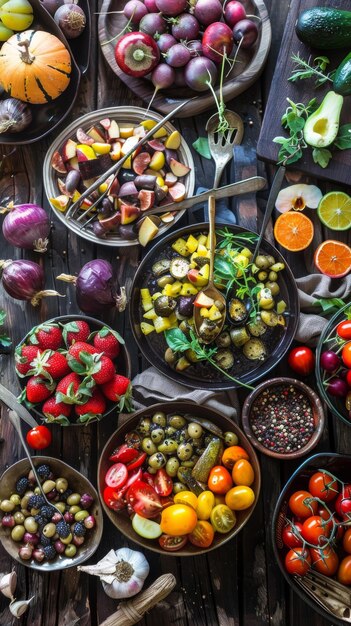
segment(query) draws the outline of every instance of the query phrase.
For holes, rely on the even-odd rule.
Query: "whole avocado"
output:
[[[339,49],[351,46],[351,11],[347,11],[326,7],[316,7],[304,10],[298,17],[295,29],[298,38],[309,46],[327,50],[332,49]]]

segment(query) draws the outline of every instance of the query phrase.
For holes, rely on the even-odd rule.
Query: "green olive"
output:
[[[277,326],[278,322],[278,316],[276,312],[272,310],[268,311],[263,310],[261,313],[261,318],[264,323],[269,327],[273,327]]]
[[[184,442],[180,444],[179,445],[177,451],[177,455],[180,460],[183,461],[189,460],[193,454],[193,446],[188,442]]]
[[[256,258],[255,263],[257,267],[263,270],[268,269],[271,263],[270,263],[268,258],[266,256],[262,255],[258,255]]]
[[[180,466],[177,473],[177,479],[180,483],[185,485],[184,474],[183,476],[182,470],[185,469]],[[188,487],[185,488],[188,489]]]
[[[262,270],[260,272],[259,270],[258,276],[257,274],[258,280],[263,282],[267,279],[268,275],[266,271]]]
[[[28,516],[24,521],[24,527],[26,530],[27,531],[31,533],[36,533],[38,529],[38,524],[32,516]]]
[[[148,418],[143,418],[140,422],[138,429],[142,435],[148,435],[150,431],[151,424],[151,420]]]
[[[163,467],[166,463],[166,459],[164,455],[160,452],[156,452],[156,453],[149,457],[149,463],[150,467],[159,469]]]
[[[150,455],[154,454],[157,450],[157,448],[155,444],[150,437],[147,437],[142,440],[142,450],[145,452],[149,455]]]
[[[225,443],[227,446],[232,446],[237,445],[239,441],[237,436],[234,432],[228,431],[224,433],[224,437]]]
[[[177,429],[171,426],[167,426],[165,429],[165,434],[167,438],[172,438],[173,436],[177,431]]]
[[[70,544],[73,538],[72,533],[71,533],[67,536],[69,537],[64,538],[60,537],[60,541],[64,544],[66,545]]]
[[[147,472],[151,474],[156,474],[157,472],[157,468],[155,468],[148,466],[147,468]]]
[[[266,289],[267,288],[270,289],[272,295],[275,296],[279,294],[280,290],[280,288],[277,282],[275,281],[270,281],[265,284]]]
[[[56,490],[60,493],[64,493],[68,488],[68,482],[66,478],[63,478],[61,477],[56,480]]]
[[[82,509],[77,505],[72,505],[71,507],[70,505],[69,512],[72,513],[74,515],[75,515]]]
[[[158,411],[152,417],[152,421],[154,424],[158,424],[160,426],[164,428],[166,426],[167,422],[166,415],[164,412]]]
[[[66,557],[71,558],[72,558],[76,555],[77,549],[77,547],[73,544],[68,544],[66,548],[64,553]]]
[[[41,495],[41,492],[39,487],[35,487],[34,490],[34,494],[37,495]]]
[[[175,477],[179,468],[180,464],[178,459],[175,457],[170,457],[167,461],[165,468],[167,473],[170,477]]]
[[[164,429],[160,427],[157,427],[152,430],[151,431],[150,436],[153,442],[157,444],[162,442],[165,436],[165,434]]]
[[[25,527],[22,525],[17,525],[13,527],[11,533],[11,538],[16,542],[21,542],[26,531]]]
[[[25,518],[30,516],[31,515],[29,511],[26,509],[22,509],[21,507],[21,511],[20,511],[23,515]]]
[[[66,506],[64,502],[58,502],[56,503],[55,504],[56,508],[58,508],[61,513],[64,513],[66,509]]]
[[[15,503],[12,501],[8,499],[3,499],[0,505],[0,509],[3,511],[7,513],[13,511],[15,507]]]
[[[16,511],[14,514],[14,519],[16,524],[23,524],[25,517],[21,511]]]
[[[47,480],[43,483],[42,488],[43,490],[45,494],[46,494],[53,490],[56,486],[56,485],[55,481],[51,480]]]
[[[19,506],[21,501],[21,496],[20,498],[19,494],[12,494],[10,497],[10,501],[14,503],[16,505],[14,506]]]
[[[200,438],[201,437],[203,433],[203,429],[201,425],[197,423],[193,422],[192,422],[188,424],[188,433],[191,438],[196,439]]]
[[[277,281],[278,277],[278,276],[277,272],[271,270],[268,275],[269,282],[270,281]]]
[[[279,272],[285,269],[285,264],[281,262],[275,262],[275,263],[271,265],[270,270],[275,272]]]
[[[84,521],[85,518],[89,516],[89,512],[86,510],[81,510],[77,512],[74,517],[75,517],[75,521],[80,522],[80,521]]]
[[[67,503],[69,506],[74,505],[78,505],[80,501],[81,497],[82,496],[78,493],[73,493],[69,495],[67,499]]]
[[[183,491],[187,491],[188,489],[188,487],[184,484],[181,482],[175,482],[173,485],[173,493],[175,494],[179,493]]]
[[[179,429],[183,427],[186,423],[186,419],[183,416],[179,415],[172,415],[169,420],[169,424],[170,426],[176,428],[174,429]]]
[[[178,444],[174,439],[165,439],[162,443],[158,445],[158,451],[165,454],[171,454],[175,452],[177,450]]]
[[[165,352],[164,357],[166,363],[172,366],[175,365],[176,362],[178,358],[176,354],[171,348],[167,348]]]
[[[231,343],[230,335],[229,332],[225,331],[224,331],[217,337],[215,342],[218,347],[221,348],[229,347]]]
[[[56,533],[56,526],[52,521],[44,526],[43,531],[42,531],[45,537],[49,537],[49,538],[53,537]]]
[[[194,454],[189,460],[186,460],[181,462],[181,466],[188,468],[193,468],[198,460],[199,458],[198,456]]]

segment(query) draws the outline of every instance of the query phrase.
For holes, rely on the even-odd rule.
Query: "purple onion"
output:
[[[89,515],[89,516],[85,518],[83,523],[84,525],[87,529],[91,529],[95,527],[96,523],[95,517],[93,515]]]
[[[79,547],[80,546],[84,543],[85,539],[83,536],[81,536],[73,535],[73,539],[72,542],[75,546]]]
[[[73,39],[79,36],[84,30],[86,23],[86,17],[84,11],[78,5],[71,3],[66,3],[59,7],[54,14],[54,20],[60,28],[67,39]]]
[[[65,549],[66,549],[66,545],[60,541],[58,538],[54,543],[54,547],[57,553],[60,554],[64,553]]]
[[[94,500],[92,496],[90,494],[86,493],[84,493],[81,497],[80,501],[80,505],[84,510],[89,509],[89,508],[92,504]]]
[[[327,350],[322,353],[320,359],[320,365],[322,369],[328,372],[333,372],[338,369],[341,363],[341,361],[339,357],[335,352],[331,350]]]
[[[3,527],[13,528],[16,524],[15,520],[12,514],[7,514],[2,517],[1,523]]]
[[[35,548],[32,555],[34,559],[34,560],[40,563],[45,559],[45,554],[42,548]]]
[[[331,395],[337,397],[345,397],[349,391],[347,383],[342,379],[340,378],[335,377],[330,380],[327,386],[327,392]]]
[[[0,261],[0,272],[2,269],[2,284],[6,292],[13,298],[20,300],[30,301],[33,306],[38,305],[42,297],[48,296],[59,295],[56,291],[50,290],[44,290],[44,283],[45,279],[43,270],[39,264],[28,260],[18,260],[12,261]]]
[[[6,240],[15,247],[34,250],[38,252],[45,252],[47,248],[50,225],[49,219],[44,209],[37,205],[33,204],[24,204],[13,207],[5,217],[2,227],[3,234]]]
[[[39,535],[35,533],[26,532],[23,537],[23,541],[32,545],[37,545],[39,542]]]

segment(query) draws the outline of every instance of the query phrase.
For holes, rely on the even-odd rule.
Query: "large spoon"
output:
[[[214,261],[216,244],[215,225],[215,198],[211,195],[208,200],[209,216],[210,261],[209,278],[207,286],[197,294],[194,304],[194,324],[196,333],[198,337],[204,344],[208,344],[214,341],[222,329],[225,321],[226,311],[226,300],[224,296],[214,285],[213,279],[214,275]],[[201,308],[208,307],[211,299],[221,314],[219,319],[212,322],[206,321],[209,320],[201,315]]]

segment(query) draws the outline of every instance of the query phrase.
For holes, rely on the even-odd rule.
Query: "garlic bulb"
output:
[[[110,597],[116,599],[120,599],[132,597],[142,589],[144,581],[149,573],[149,565],[144,555],[140,552],[132,550],[128,548],[122,548],[116,551],[112,550],[94,566],[81,566],[77,569],[89,574],[99,576],[106,594]]]
[[[3,576],[0,581],[0,590],[3,595],[8,598],[12,600],[14,599],[14,593],[16,588],[17,582],[17,575],[15,571],[13,571]]]
[[[7,99],[0,101],[0,134],[8,132],[11,133],[15,133],[20,132],[29,126],[32,120],[32,114],[30,109],[26,103],[14,98],[7,98]]]
[[[10,604],[9,609],[12,615],[18,619],[26,612],[30,603],[34,598],[36,596],[32,596],[29,600],[19,601],[13,600]]]

